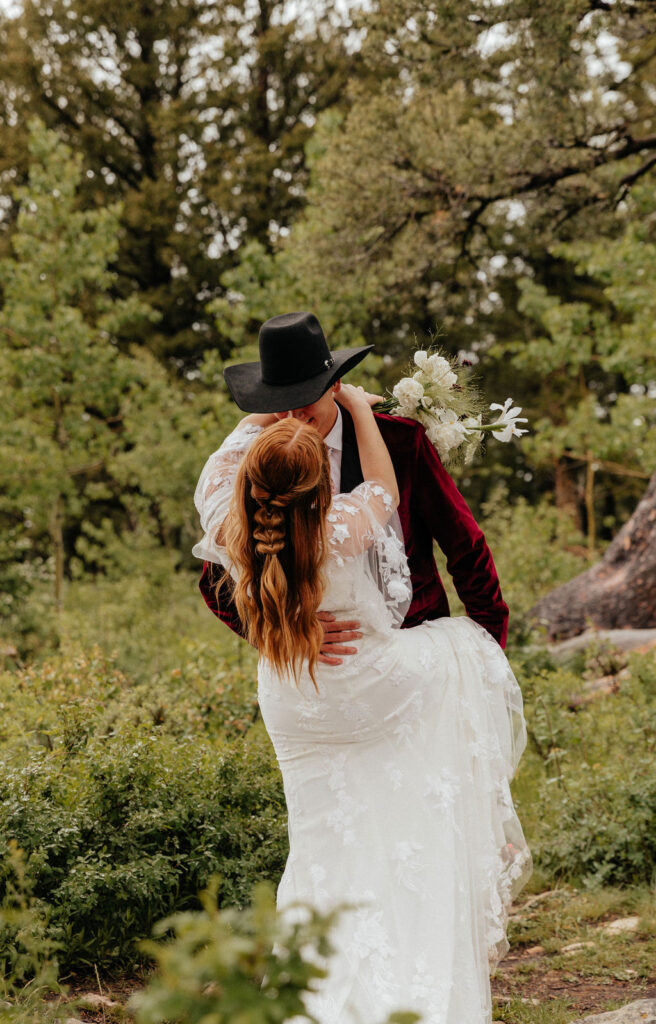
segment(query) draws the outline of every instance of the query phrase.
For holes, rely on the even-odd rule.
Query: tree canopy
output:
[[[122,202],[116,286],[122,296],[136,293],[162,315],[145,326],[139,339],[156,354],[192,366],[205,349],[219,347],[226,355],[232,340],[218,334],[205,306],[210,298],[221,293],[220,274],[234,264],[239,246],[253,237],[267,246],[287,227],[302,203],[306,177],[304,147],[319,111],[339,101],[353,60],[344,43],[347,29],[332,0],[325,0],[312,18],[292,14],[282,0],[219,4],[193,0],[118,0],[109,4],[91,0],[26,0],[18,16],[0,16],[0,181],[9,186],[26,178],[28,162],[27,121],[35,113],[83,158],[82,197],[89,203]],[[4,220],[5,252],[17,211],[6,195]]]

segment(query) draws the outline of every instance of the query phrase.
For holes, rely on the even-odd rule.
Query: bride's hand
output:
[[[382,401],[382,397],[366,392],[363,387],[358,387],[348,384],[342,383],[340,388],[335,397],[338,403],[351,413],[360,409],[366,408],[369,409]]]

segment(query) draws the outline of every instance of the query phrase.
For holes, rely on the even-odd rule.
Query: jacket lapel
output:
[[[359,484],[363,482],[363,477],[355,434],[355,430],[351,416],[342,406],[341,409],[343,423],[342,438],[342,450],[340,484],[340,489],[342,493],[350,492]]]

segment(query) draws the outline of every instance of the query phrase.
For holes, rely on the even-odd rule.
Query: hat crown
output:
[[[300,383],[323,373],[333,365],[334,361],[329,349],[321,326],[316,316],[309,312],[291,312],[272,317],[261,326],[259,333],[259,345],[262,382],[268,385],[285,386]]]

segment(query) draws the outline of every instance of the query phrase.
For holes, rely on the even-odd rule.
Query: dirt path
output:
[[[592,978],[574,969],[552,967],[551,962],[552,958],[544,954],[532,954],[527,950],[511,951],[501,963],[492,982],[492,991],[496,1006],[501,1010],[512,1000],[526,1000],[529,1004],[542,1006],[551,1001],[560,1000],[570,1004],[573,1012],[578,1016],[604,1011],[613,1003],[625,1004],[637,999],[656,997],[656,963],[653,976],[645,980],[625,980],[614,977]]]

